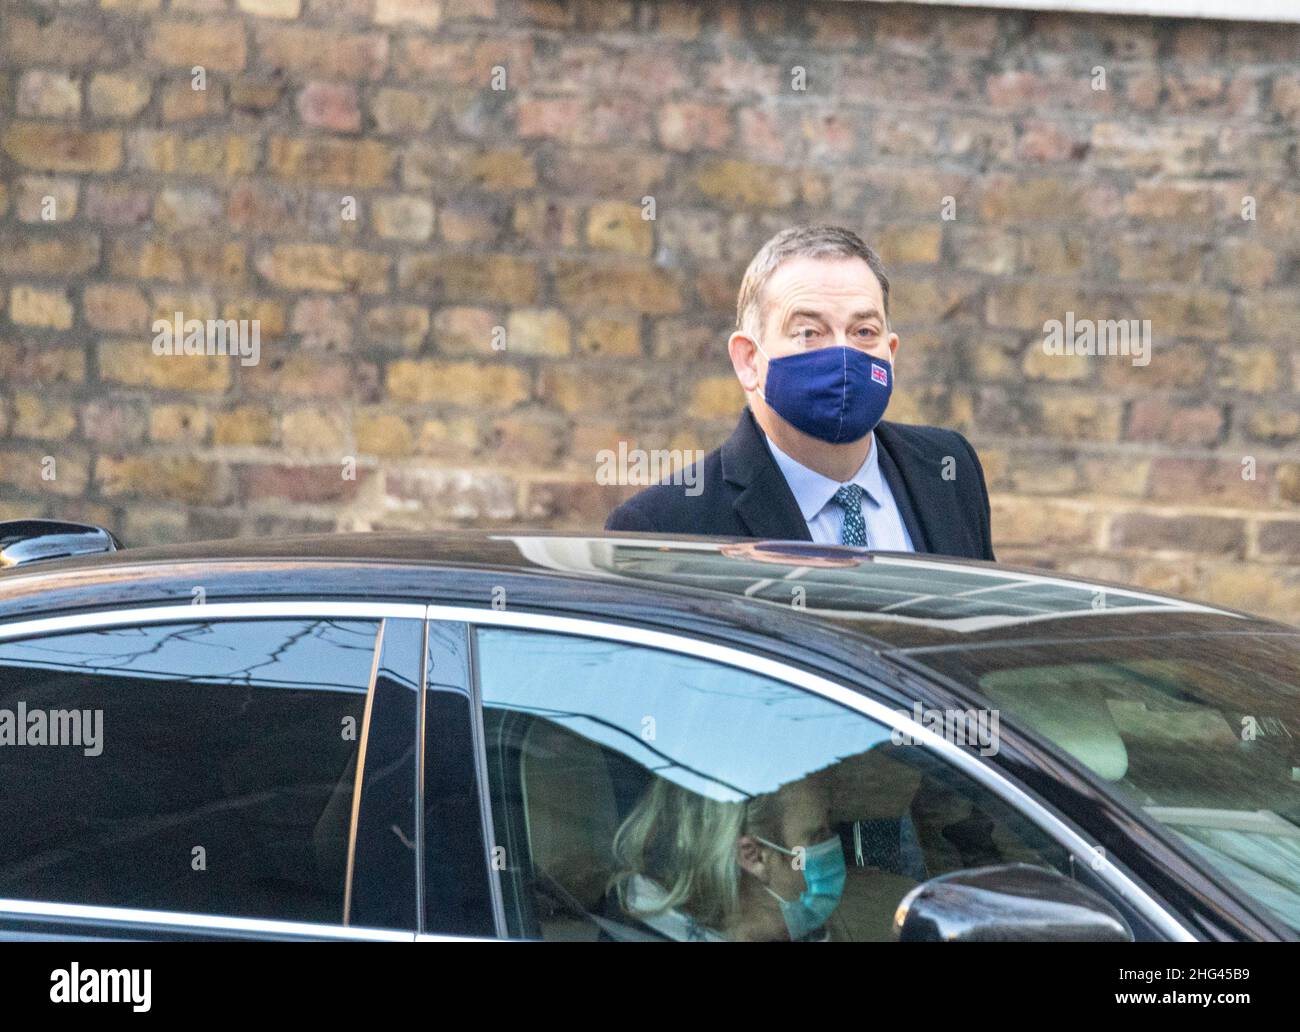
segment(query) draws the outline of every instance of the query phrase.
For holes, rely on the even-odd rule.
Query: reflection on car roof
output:
[[[1130,613],[1170,612],[1236,615],[1210,606],[1140,591],[989,564],[814,544],[760,541],[726,543],[684,542],[665,544],[646,539],[533,537],[511,538],[523,555],[537,565],[572,574],[605,575],[727,593],[842,620],[861,620],[936,625],[949,632],[976,632],[1023,623],[1121,610]]]

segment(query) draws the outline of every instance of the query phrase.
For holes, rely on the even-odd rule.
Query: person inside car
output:
[[[743,802],[716,801],[664,779],[656,779],[617,832],[613,846],[619,869],[611,882],[620,917],[630,917],[667,938],[682,941],[829,941],[828,922],[839,904],[847,875],[840,838],[829,828],[830,798],[828,782],[814,774]]]

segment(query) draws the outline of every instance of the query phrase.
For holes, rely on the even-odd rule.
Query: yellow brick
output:
[[[480,437],[476,418],[467,416],[427,420],[422,423],[417,435],[416,448],[420,455],[446,456],[460,459],[480,446]]]
[[[138,342],[103,341],[99,344],[98,354],[100,377],[105,380],[132,386],[153,387],[159,389],[209,393],[225,391],[230,386],[232,365],[239,360],[228,356],[160,356],[153,354],[150,340]]]
[[[427,30],[437,29],[442,17],[443,7],[441,0],[376,0],[373,19],[376,24],[389,25],[404,23],[416,25]]]
[[[45,343],[0,341],[0,383],[24,382],[45,385],[56,383],[83,383],[86,377],[85,352],[80,346],[66,347],[55,347]]]
[[[387,388],[389,396],[398,401],[423,403],[434,402],[465,407],[507,408],[527,398],[530,393],[529,377],[524,370],[497,362],[449,362],[418,360],[401,360],[391,364],[388,371]]]
[[[634,255],[647,256],[653,252],[653,238],[652,223],[642,217],[642,209],[637,205],[618,202],[602,202],[592,206],[588,216],[587,233],[589,244],[599,249]]]
[[[1043,403],[1043,428],[1049,436],[1068,440],[1115,441],[1119,439],[1122,420],[1122,406],[1113,400],[1092,396],[1071,396],[1067,397],[1054,397]]]
[[[157,406],[149,412],[150,428],[150,438],[157,442],[177,442],[200,443],[206,439],[211,422],[208,412],[204,409],[195,405],[174,404]]]
[[[123,150],[121,133],[114,131],[92,131],[42,123],[15,123],[4,133],[4,151],[22,166],[36,170],[105,173],[116,170],[122,163]]]
[[[57,448],[39,447],[12,448],[0,446],[0,483],[13,485],[28,493],[35,495],[53,494],[74,497],[84,494],[89,478],[89,458],[87,454],[66,444],[60,444]]]
[[[64,440],[76,430],[77,421],[75,412],[69,404],[48,400],[41,395],[29,392],[20,392],[13,398],[13,417],[11,431],[15,436],[48,440]]]
[[[341,455],[348,451],[350,442],[346,414],[339,411],[328,411],[312,408],[300,408],[286,413],[281,420],[280,444],[284,450],[318,454]]]
[[[377,141],[357,141],[322,138],[304,139],[278,137],[270,138],[268,153],[268,168],[274,174],[287,179],[328,186],[377,187],[387,183],[396,157],[388,147]]]
[[[274,420],[270,412],[265,409],[251,406],[242,406],[229,411],[217,413],[213,420],[214,429],[213,443],[217,445],[239,446],[270,444],[274,434]]]
[[[545,403],[571,415],[607,415],[612,412],[634,415],[647,414],[651,408],[657,413],[662,413],[662,385],[646,370],[630,365],[548,363],[542,368],[538,393]]]
[[[23,73],[19,85],[17,101],[18,114],[40,118],[75,118],[81,111],[80,79],[69,73],[33,69]]]
[[[682,310],[684,303],[677,283],[673,276],[657,268],[640,265],[615,265],[566,259],[558,262],[555,274],[555,286],[557,297],[563,304],[581,308],[628,309],[651,315],[673,314]]]
[[[553,310],[530,309],[511,312],[507,322],[507,350],[518,354],[564,356],[569,353],[570,328],[568,320],[561,311]]]
[[[163,290],[153,291],[153,297],[148,322],[150,328],[157,319],[173,323],[176,312],[180,312],[185,320],[192,319],[205,320],[217,318],[217,304],[210,293],[199,290],[187,292]]]
[[[220,501],[225,494],[219,473],[210,463],[191,458],[168,455],[137,454],[126,456],[98,456],[95,467],[95,479],[105,497],[138,496],[151,497],[192,504],[210,504]]]
[[[276,301],[264,299],[241,299],[227,302],[222,309],[221,318],[239,320],[258,321],[260,325],[260,338],[263,342],[282,335],[285,331],[285,311],[283,305]]]
[[[257,144],[253,137],[234,134],[187,136],[171,131],[142,130],[132,134],[130,144],[132,165],[144,171],[168,174],[207,176],[217,173],[224,176],[244,175],[255,171],[257,159]]]
[[[386,291],[390,259],[385,256],[359,250],[312,244],[282,244],[258,256],[256,263],[259,272],[278,287],[291,290],[349,291],[358,290],[364,293],[382,293]]]
[[[434,320],[434,339],[438,351],[447,355],[473,355],[488,357],[492,355],[498,329],[505,330],[502,323],[489,309],[465,306],[451,306],[438,310]]]
[[[16,206],[18,218],[24,222],[39,224],[59,223],[72,219],[78,211],[78,188],[74,178],[26,176],[17,181]],[[5,211],[4,192],[0,191],[0,212]],[[97,256],[93,259],[86,255],[92,266],[97,260]],[[66,272],[68,268],[64,265],[57,269],[61,272]]]
[[[1033,545],[1062,544],[1076,547],[1091,544],[1098,534],[1099,522],[1087,508],[1069,503],[1037,498],[1030,499],[994,496],[992,500],[992,522],[996,530],[999,545]]]
[[[97,74],[92,78],[89,88],[89,101],[92,114],[102,118],[132,119],[148,105],[151,89],[150,81],[145,77],[119,73],[107,72]]]
[[[709,377],[700,381],[695,385],[688,408],[688,416],[700,419],[734,419],[741,410],[745,402],[744,392],[734,375]]]
[[[301,7],[301,0],[238,0],[238,5],[241,10],[252,15],[271,18],[288,19],[294,19],[298,17]]]
[[[524,305],[533,303],[539,291],[538,272],[535,263],[528,259],[505,255],[414,254],[403,258],[399,264],[398,282],[401,289],[419,293],[434,293],[449,301],[499,300],[507,304]]]
[[[1024,375],[1031,380],[1070,381],[1082,381],[1088,379],[1091,375],[1097,359],[1084,355],[1054,355],[1046,353],[1040,343],[1036,342],[1030,346],[1025,355],[1022,364]]]
[[[189,121],[225,114],[224,91],[217,85],[213,84],[202,90],[194,89],[190,80],[165,85],[159,98],[163,121],[169,123]]]
[[[626,357],[638,357],[641,353],[639,324],[633,321],[599,318],[589,318],[584,322],[577,340],[577,347],[580,352],[593,355],[604,355]]]
[[[44,290],[24,285],[17,285],[12,288],[9,307],[11,320],[17,324],[60,330],[70,329],[73,321],[73,309],[63,290]]]
[[[536,186],[537,178],[532,156],[516,148],[490,150],[475,156],[469,161],[468,171],[471,178],[482,189],[494,192],[512,192],[531,189]]]
[[[1280,381],[1278,355],[1275,351],[1262,347],[1250,347],[1235,345],[1221,350],[1215,378],[1219,386],[1254,393],[1266,393],[1278,388]]]
[[[411,429],[405,420],[394,414],[378,409],[367,409],[357,412],[354,422],[354,432],[358,451],[362,454],[384,456],[402,456],[411,454],[414,442]]]
[[[786,208],[797,199],[799,190],[798,180],[789,169],[756,164],[735,159],[723,159],[706,162],[695,175],[695,186],[703,196],[722,205],[739,208]]]
[[[889,266],[909,264],[931,264],[939,262],[942,234],[939,226],[888,226],[878,236],[878,249],[883,259]]]
[[[430,329],[430,317],[427,309],[416,305],[389,305],[375,308],[366,313],[364,324],[365,337],[369,342],[389,346],[395,346],[408,351],[418,351]]]
[[[435,214],[434,205],[429,201],[419,197],[399,196],[377,198],[373,203],[373,224],[377,235],[386,239],[398,239],[418,242],[428,240],[432,234]]]
[[[174,19],[153,19],[149,24],[150,34],[147,45],[148,55],[152,60],[164,65],[189,69],[200,65],[210,74],[214,71],[237,71],[243,68],[246,58],[245,33],[243,23],[235,19],[210,19],[201,21]]]
[[[12,234],[7,236],[5,252],[0,253],[0,272],[16,275],[48,276],[63,279],[89,271],[99,263],[100,243],[97,236],[49,236],[37,231],[32,233]]]

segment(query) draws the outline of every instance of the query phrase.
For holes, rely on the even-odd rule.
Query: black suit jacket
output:
[[[606,530],[725,536],[807,541],[812,540],[801,511],[751,412],[747,408],[730,438],[718,449],[708,454],[693,472],[702,491],[689,495],[686,484],[663,483],[645,489],[614,510],[606,522]],[[994,560],[991,542],[989,501],[982,469],[972,446],[959,432],[939,428],[880,422],[875,431],[882,474],[889,485],[917,552]],[[945,460],[950,458],[951,475],[945,479]]]

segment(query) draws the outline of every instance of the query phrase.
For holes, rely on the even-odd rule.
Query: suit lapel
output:
[[[892,455],[882,443],[877,426],[876,446],[880,449],[878,459],[882,474],[894,498],[914,548],[918,553],[932,551],[926,530],[917,516],[910,495]]]
[[[811,536],[793,493],[772,456],[761,430],[753,419],[751,412],[746,408],[735,431],[722,448],[722,470],[724,481],[740,489],[732,504],[737,517],[752,536],[771,539],[811,541]]]
[[[894,494],[917,549],[937,554],[964,555],[971,552],[962,521],[956,517],[958,502],[954,481],[943,479],[943,456],[921,451],[904,440],[889,423],[883,422],[876,427],[876,439],[881,448],[882,470]]]

